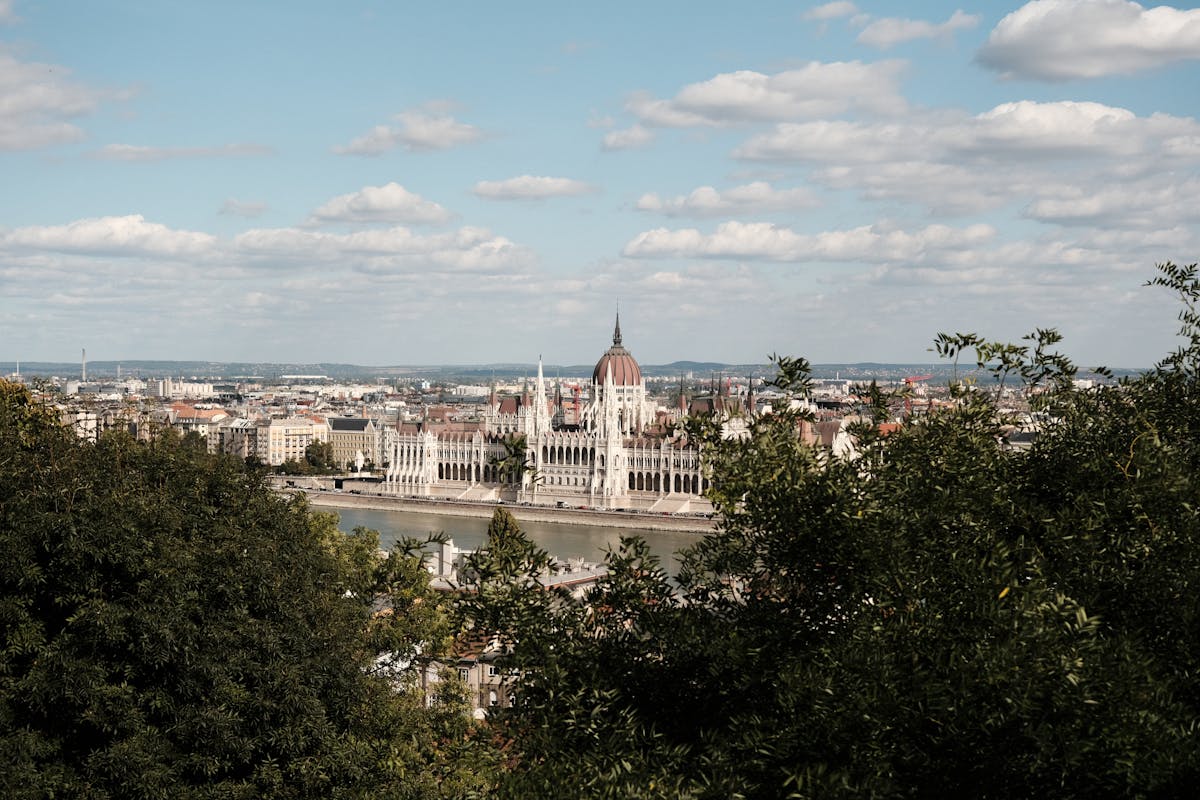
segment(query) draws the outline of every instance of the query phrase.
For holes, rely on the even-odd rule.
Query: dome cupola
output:
[[[618,312],[616,319],[612,345],[604,354],[597,363],[593,372],[593,384],[598,385],[604,384],[608,370],[611,368],[614,385],[619,386],[640,386],[642,382],[642,375],[638,363],[622,343]]]

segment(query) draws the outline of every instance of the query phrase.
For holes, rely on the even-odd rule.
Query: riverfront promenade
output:
[[[545,522],[638,530],[652,530],[707,533],[715,529],[715,520],[699,516],[675,515],[548,507],[516,504],[503,505],[518,521]],[[304,492],[313,508],[356,508],[403,512],[433,513],[454,516],[491,518],[497,505],[489,502],[469,502],[439,499],[402,497],[296,488],[283,491]]]

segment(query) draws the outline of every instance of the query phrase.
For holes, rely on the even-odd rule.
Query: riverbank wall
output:
[[[519,521],[544,522],[643,530],[679,531],[707,533],[715,529],[715,519],[693,516],[621,512],[590,509],[567,509],[515,504],[501,505]],[[406,512],[441,514],[455,516],[490,518],[498,505],[494,503],[466,502],[440,499],[412,498],[295,488],[282,490],[305,494],[313,508],[354,508]]]

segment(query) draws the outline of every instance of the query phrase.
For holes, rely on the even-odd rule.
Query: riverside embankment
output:
[[[504,504],[505,508],[520,522],[545,522],[562,524],[640,530],[706,533],[715,529],[715,521],[706,517],[609,511],[589,509],[563,509],[532,505]],[[497,505],[493,503],[420,498],[410,498],[308,489],[289,489],[286,491],[303,492],[313,507],[372,509],[387,511],[410,512],[481,518],[491,518]]]

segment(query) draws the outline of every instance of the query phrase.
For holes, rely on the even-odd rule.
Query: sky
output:
[[[1126,0],[868,2],[430,3],[355,0],[289,3],[0,0],[0,361],[70,361],[156,359],[364,364],[591,363],[608,347],[618,307],[625,344],[643,364],[688,359],[757,364],[773,352],[830,362],[928,362],[937,332],[969,332],[1010,342],[1037,328],[1058,328],[1064,351],[1084,366],[1149,367],[1176,346],[1179,305],[1165,290],[1145,287],[1159,261],[1200,261],[1200,2],[1150,7]]]

